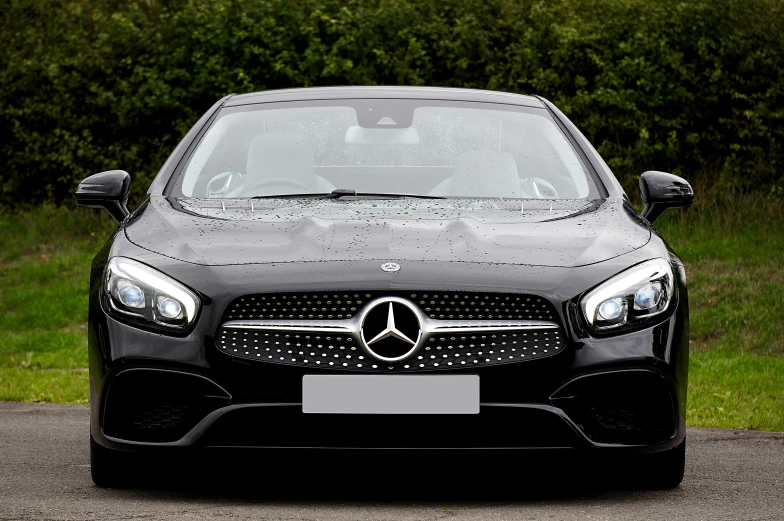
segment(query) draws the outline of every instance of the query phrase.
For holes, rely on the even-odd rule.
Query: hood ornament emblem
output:
[[[400,264],[393,262],[386,262],[381,265],[381,268],[383,271],[391,273],[399,271],[401,267]]]

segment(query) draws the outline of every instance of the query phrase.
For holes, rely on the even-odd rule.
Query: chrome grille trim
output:
[[[530,331],[556,329],[559,327],[556,323],[547,321],[533,321],[529,320],[510,322],[495,323],[491,324],[486,322],[476,321],[444,320],[429,320],[430,327],[429,333],[434,334],[459,333],[463,334],[468,333],[486,333],[499,332],[522,331]]]
[[[350,334],[355,332],[354,326],[344,325],[339,324],[339,322],[353,322],[351,321],[340,321],[336,320],[327,322],[319,323],[319,321],[301,320],[234,320],[226,322],[222,326],[223,328],[234,329],[243,329],[265,331],[325,333],[339,333]]]
[[[527,320],[495,322],[466,320],[435,320],[422,317],[422,325],[423,335],[456,333],[461,334],[543,330],[555,329],[559,327],[556,322]],[[233,320],[225,322],[222,327],[230,329],[244,329],[264,331],[295,332],[359,334],[360,322],[356,319],[320,321],[308,320]]]

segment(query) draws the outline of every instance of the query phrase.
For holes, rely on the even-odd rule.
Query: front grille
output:
[[[267,362],[288,365],[362,371],[377,370],[401,372],[423,370],[437,370],[498,365],[543,358],[554,355],[563,350],[564,342],[560,329],[470,335],[448,334],[434,335],[413,357],[401,362],[390,364],[379,361],[369,355],[347,334],[312,335],[278,331],[256,331],[241,329],[221,328],[217,341],[219,350],[233,356]]]
[[[406,292],[357,291],[353,292],[326,292],[259,294],[243,296],[231,302],[224,314],[223,321],[250,319],[313,319],[324,320],[353,318],[366,303],[379,297],[396,296],[408,299],[432,319],[477,320],[517,319],[522,320],[555,320],[557,315],[552,305],[545,299],[536,295],[465,292]]]

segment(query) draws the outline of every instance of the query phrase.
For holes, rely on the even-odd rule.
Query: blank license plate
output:
[[[479,375],[304,375],[303,380],[303,393],[302,408],[304,413],[351,414],[479,414]]]

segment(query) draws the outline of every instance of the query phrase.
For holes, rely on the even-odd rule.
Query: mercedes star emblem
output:
[[[417,348],[422,335],[420,320],[413,305],[402,298],[387,297],[372,303],[362,317],[361,322],[361,339],[369,353],[380,360],[387,362],[391,362],[403,360],[415,352]]]
[[[386,328],[372,339],[367,342],[368,346],[386,338],[392,337],[397,338],[412,345],[416,343],[396,328],[395,321],[393,304],[390,301],[388,311]]]
[[[381,265],[381,269],[386,272],[390,272],[390,273],[399,271],[401,266],[397,263],[393,262],[386,262]]]

